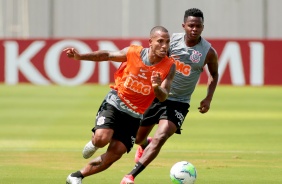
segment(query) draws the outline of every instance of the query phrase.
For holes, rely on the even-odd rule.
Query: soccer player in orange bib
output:
[[[168,96],[176,68],[172,58],[167,57],[167,52],[169,48],[170,36],[166,28],[160,26],[156,26],[150,31],[149,48],[144,48],[141,46],[132,45],[119,51],[100,51],[84,54],[80,54],[73,48],[67,48],[64,50],[69,58],[77,60],[88,60],[97,62],[102,61],[112,61],[123,62],[115,74],[115,83],[103,101],[97,113],[95,126],[92,130],[92,140],[86,144],[83,150],[83,158],[89,158],[95,153],[97,149],[108,145],[107,151],[89,162],[85,167],[80,170],[70,174],[67,178],[67,184],[81,184],[83,178],[105,170],[122,157],[123,154],[130,151],[134,144],[137,131],[143,114],[155,98],[161,101],[165,101]]]

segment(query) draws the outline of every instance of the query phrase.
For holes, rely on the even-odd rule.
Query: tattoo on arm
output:
[[[97,51],[90,53],[81,55],[81,59],[84,60],[100,61],[105,61],[109,60],[109,53],[110,52],[106,51],[100,50],[102,51]]]

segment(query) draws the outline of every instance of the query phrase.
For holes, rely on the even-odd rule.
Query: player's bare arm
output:
[[[72,48],[67,48],[63,51],[66,52],[67,56],[70,58],[77,60],[85,60],[98,62],[103,61],[109,61],[124,62],[127,60],[126,57],[126,53],[127,55],[128,48],[125,48],[119,51],[111,51],[103,50],[95,51],[90,53],[80,54],[76,49]]]
[[[152,76],[152,87],[153,85],[155,95],[158,99],[158,100],[162,102],[166,100],[169,94],[171,85],[176,71],[176,67],[174,63],[171,67],[169,72],[166,78],[162,81],[161,80],[159,76],[158,79],[154,81]]]
[[[208,111],[210,108],[210,104],[212,100],[213,96],[214,93],[217,86],[218,78],[218,56],[214,48],[211,47],[207,55],[205,64],[206,63],[207,64],[210,75],[210,77],[208,85],[207,95],[200,103],[199,112],[204,113],[208,112]]]

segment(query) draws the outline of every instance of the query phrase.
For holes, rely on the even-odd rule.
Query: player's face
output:
[[[169,33],[164,32],[160,31],[156,31],[152,36],[150,40],[150,46],[154,55],[158,57],[163,58],[167,55],[167,52],[169,48],[170,38]]]
[[[188,16],[186,20],[187,21],[183,23],[182,26],[186,34],[188,39],[192,41],[195,40],[199,39],[204,28],[203,21],[201,17],[198,17]]]

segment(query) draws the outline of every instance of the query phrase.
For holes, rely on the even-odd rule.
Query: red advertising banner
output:
[[[0,83],[15,85],[19,83],[31,83],[37,85],[47,85],[51,84],[66,85],[80,85],[86,83],[94,83],[107,84],[113,82],[113,74],[120,64],[115,62],[105,62],[75,61],[67,58],[62,50],[67,47],[74,47],[81,53],[85,53],[96,50],[119,50],[132,44],[142,45],[147,48],[149,40],[145,39],[85,39],[34,39],[24,40],[10,39],[8,40],[0,40]],[[278,56],[279,52],[282,48],[282,40],[208,40],[218,52],[219,60],[219,84],[236,85],[242,86],[245,85],[257,86],[270,85],[282,85],[282,74],[280,70],[282,67],[282,59]],[[200,85],[207,83],[208,73],[206,68],[199,81]]]

